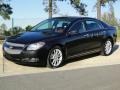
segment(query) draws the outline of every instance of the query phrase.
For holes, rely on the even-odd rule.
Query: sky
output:
[[[14,18],[14,26],[19,26],[24,27],[28,25],[28,24],[30,25],[34,25],[43,20],[48,18],[48,13],[47,13],[44,11],[43,0],[12,0],[9,2],[11,6],[13,9],[13,15],[12,13],[11,18]],[[59,9],[59,13],[55,15],[54,16],[54,17],[63,15],[74,16],[79,16],[78,12],[76,12],[76,10],[72,7],[71,7],[69,3],[63,2],[58,2],[57,4]],[[90,17],[96,17],[96,11],[94,7],[96,0],[81,0],[82,2],[87,4],[87,9],[89,18]],[[114,4],[115,12],[115,16],[120,19],[120,0],[119,0]],[[7,24],[8,27],[11,27],[11,20],[8,20],[6,21],[1,18],[0,19],[0,24],[4,23]],[[105,13],[103,12],[107,12],[109,11],[109,7],[107,4],[107,6],[102,8],[102,12]]]

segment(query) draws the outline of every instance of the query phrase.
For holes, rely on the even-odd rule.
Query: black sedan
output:
[[[103,55],[107,56],[111,54],[112,53],[112,49],[116,41],[116,38],[117,36],[115,27],[113,27],[99,20],[93,18],[83,17],[55,17],[57,18],[48,19],[44,21],[43,21],[32,28],[30,32],[27,32],[12,36],[6,39],[3,45],[3,53],[4,57],[10,60],[12,60],[16,62],[38,63],[43,66],[48,66],[52,68],[56,68],[62,65],[63,62],[68,59],[81,56],[86,55],[93,53],[99,52]]]

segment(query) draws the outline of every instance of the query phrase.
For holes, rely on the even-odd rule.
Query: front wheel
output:
[[[63,61],[63,54],[61,48],[59,46],[55,46],[57,47],[52,48],[49,52],[47,60],[47,66],[51,68],[56,68],[61,66]]]
[[[112,53],[113,45],[112,41],[109,39],[107,39],[103,44],[102,50],[101,53],[102,55],[107,56],[111,54]]]

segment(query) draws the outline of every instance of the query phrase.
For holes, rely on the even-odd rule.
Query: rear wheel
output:
[[[107,39],[103,44],[101,53],[102,55],[107,56],[111,54],[112,53],[113,45],[112,41],[109,39]]]
[[[56,68],[61,66],[63,61],[63,53],[60,47],[59,46],[55,46],[57,47],[52,48],[49,52],[47,60],[47,66],[51,68]]]

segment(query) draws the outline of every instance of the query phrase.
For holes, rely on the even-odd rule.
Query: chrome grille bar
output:
[[[24,44],[20,44],[8,42],[5,43],[8,45],[18,47],[24,47],[25,45]]]
[[[5,52],[7,52],[9,54],[21,54],[22,50],[16,49],[12,49],[5,47],[4,48]]]
[[[8,53],[9,54],[21,54],[22,51],[25,46],[25,44],[21,44],[8,42],[5,42],[6,45],[8,45],[8,46],[4,46],[4,51]],[[22,48],[21,49],[17,49],[17,46],[18,48]],[[14,48],[15,46],[16,48],[16,49]]]

